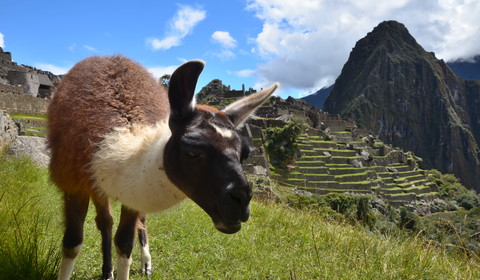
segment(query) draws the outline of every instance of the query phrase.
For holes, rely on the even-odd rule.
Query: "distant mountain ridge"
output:
[[[452,70],[452,71],[463,79],[468,80],[480,80],[480,55],[476,55],[478,56],[474,56],[471,60],[459,60],[448,62],[447,64]]]
[[[301,98],[311,105],[312,105],[318,108],[318,109],[322,109],[325,101],[333,88],[334,85],[332,85],[328,87],[325,87],[310,95]]]
[[[465,185],[480,190],[480,161],[478,144],[480,140],[480,81],[464,81],[451,70],[443,60],[436,59],[434,53],[425,51],[408,32],[404,25],[394,21],[386,21],[381,23],[363,38],[357,42],[324,105],[325,110],[330,113],[336,113],[354,120],[360,127],[369,131],[384,141],[411,151],[424,158],[424,168],[436,168],[444,172],[453,173],[459,177]]]

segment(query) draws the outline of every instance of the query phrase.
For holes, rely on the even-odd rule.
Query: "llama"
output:
[[[253,193],[240,164],[249,154],[248,144],[236,130],[278,87],[277,82],[269,88],[234,102],[222,111],[210,106],[193,104],[194,92],[198,78],[205,64],[200,61],[190,61],[180,66],[171,76],[168,92],[140,65],[122,56],[107,57],[90,57],[76,64],[62,80],[48,109],[49,124],[48,143],[51,153],[50,171],[52,180],[63,193],[65,226],[63,239],[62,260],[58,279],[69,279],[73,273],[74,263],[83,243],[83,227],[90,199],[96,208],[96,225],[101,233],[103,258],[102,279],[113,279],[112,252],[112,220],[109,198],[118,200],[122,204],[119,224],[113,240],[117,251],[117,279],[128,279],[132,261],[131,254],[136,233],[141,244],[141,264],[143,273],[150,274],[152,269],[145,224],[147,213],[156,212],[166,209],[188,197],[201,207],[211,218],[216,228],[223,233],[234,233],[240,230],[242,222],[247,222],[250,213],[249,205]]]

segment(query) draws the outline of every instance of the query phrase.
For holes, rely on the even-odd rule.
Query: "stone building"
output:
[[[22,93],[30,96],[44,98],[49,98],[52,94],[55,86],[60,80],[60,78],[50,72],[40,70],[29,66],[19,65],[12,61],[12,56],[10,52],[4,52],[0,46],[0,93],[7,92],[17,94]]]

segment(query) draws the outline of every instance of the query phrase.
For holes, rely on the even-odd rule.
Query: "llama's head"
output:
[[[241,229],[241,222],[245,222],[249,217],[249,205],[252,195],[252,191],[244,173],[241,162],[248,157],[250,151],[247,141],[237,132],[237,128],[274,92],[278,84],[260,92],[235,102],[222,111],[203,105],[193,106],[193,99],[196,83],[204,64],[199,61],[191,61],[180,66],[171,76],[169,88],[169,98],[171,110],[169,124],[172,134],[165,149],[164,164],[169,179],[190,198],[200,206],[212,219],[217,229],[225,233],[234,233]]]

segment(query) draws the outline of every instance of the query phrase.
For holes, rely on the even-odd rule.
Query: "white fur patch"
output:
[[[151,255],[150,255],[148,242],[145,246],[141,246],[141,265],[142,273],[149,275],[152,273]]]
[[[129,275],[130,267],[132,262],[132,258],[127,258],[123,255],[119,255],[117,258],[117,280],[127,280],[129,279]]]
[[[185,194],[178,189],[168,178],[165,172],[163,164],[164,148],[171,134],[167,123],[160,123],[155,126],[142,126],[136,125],[118,128],[104,137],[99,149],[94,155],[91,167],[96,186],[108,196],[118,200],[123,204],[142,213],[157,212],[168,208],[176,204],[185,198]]]
[[[223,137],[226,138],[232,138],[233,136],[233,131],[227,128],[223,128],[218,126],[214,124],[210,124],[216,131],[219,134]]]
[[[62,258],[58,280],[66,280],[70,279],[71,275],[72,275],[75,263],[75,258],[70,258],[62,257]],[[83,244],[80,244],[73,249],[75,256],[76,254],[77,256],[81,249]]]

